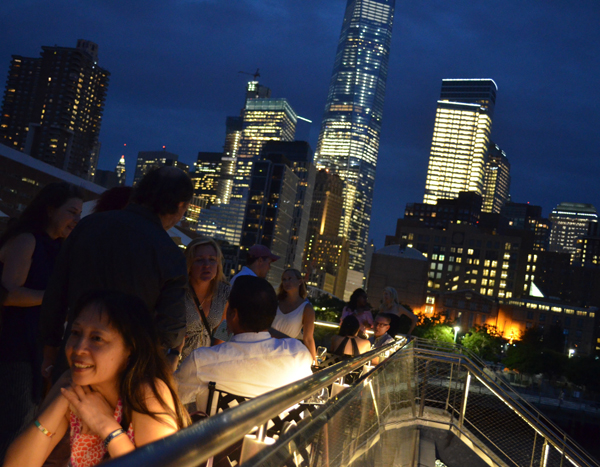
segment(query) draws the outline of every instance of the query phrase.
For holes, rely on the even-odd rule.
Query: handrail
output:
[[[496,375],[498,380],[502,382],[502,386],[495,381],[493,381],[500,391],[506,393],[518,403],[522,409],[533,413],[537,418],[538,422],[540,421],[557,432],[563,434],[564,430],[559,427],[541,411],[527,400],[506,381],[503,377]],[[463,352],[460,359],[470,361],[470,365],[478,370],[476,371],[483,373],[483,368],[488,368],[475,354],[471,352],[471,355],[464,355],[468,352]],[[414,348],[417,353],[424,352],[428,352],[432,354],[436,353],[436,350],[426,349],[417,345],[422,344],[423,339],[417,339],[412,341]],[[440,353],[446,358],[453,358],[442,351]],[[573,439],[573,443],[583,450],[574,440]],[[463,346],[455,347],[459,349]],[[490,379],[488,375],[485,376]],[[477,358],[472,358],[474,356]]]
[[[543,437],[560,452],[564,452],[566,456],[575,459],[588,466],[597,465],[592,459],[584,459],[580,453],[588,454],[580,445],[570,438],[570,445],[566,445],[563,438],[557,435],[564,435],[564,431],[557,426],[523,398],[508,385],[512,394],[495,381],[467,356],[460,354],[449,354],[441,351],[412,347],[415,354],[446,362],[454,360],[456,364],[463,367],[469,372],[491,392],[524,420],[530,427]],[[505,380],[501,380],[505,384]]]
[[[110,461],[105,465],[112,467],[129,467],[136,465],[147,467],[195,467],[242,438],[255,427],[263,424],[321,389],[330,385],[338,379],[359,368],[376,357],[395,348],[405,346],[406,342],[395,341],[379,348],[345,361],[340,362],[303,379],[257,397],[238,406],[210,417],[172,435],[140,448],[126,455]]]

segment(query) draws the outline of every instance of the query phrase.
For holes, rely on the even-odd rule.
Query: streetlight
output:
[[[454,343],[458,342],[457,341],[457,335],[460,329],[461,329],[460,326],[454,326]]]
[[[570,358],[574,356],[575,354],[575,349],[571,348],[568,351],[568,357]]]

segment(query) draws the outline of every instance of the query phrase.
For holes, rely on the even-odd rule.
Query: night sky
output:
[[[102,143],[99,168],[111,170],[125,153],[130,183],[138,151],[166,148],[191,165],[200,151],[222,151],[226,116],[240,115],[248,74],[260,68],[260,83],[271,88],[273,97],[286,97],[298,114],[315,122],[299,126],[297,139],[308,139],[315,150],[346,0],[180,0],[76,1],[4,0],[0,7],[0,76],[3,88],[12,54],[39,57],[42,45],[74,47],[79,37],[99,44],[99,64],[111,73],[100,139]],[[386,234],[394,234],[396,219],[402,217],[406,202],[422,202],[437,99],[443,78],[493,78],[499,87],[491,137],[505,151],[512,166],[512,200],[541,205],[545,217],[556,204],[563,201],[591,203],[600,208],[598,181],[600,161],[600,3],[596,0],[559,1],[483,0],[414,2],[397,0],[370,237],[379,249]]]

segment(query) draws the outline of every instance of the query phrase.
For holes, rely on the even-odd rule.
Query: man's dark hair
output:
[[[145,175],[139,183],[135,186],[131,201],[149,208],[158,215],[164,215],[176,213],[181,202],[186,203],[190,201],[193,195],[193,185],[188,175],[181,170],[174,167],[161,167],[152,170]]]
[[[237,277],[229,295],[229,307],[237,312],[240,327],[247,332],[260,332],[268,329],[271,325],[276,315],[278,303],[275,291],[271,285],[264,279],[253,276],[248,275]]]

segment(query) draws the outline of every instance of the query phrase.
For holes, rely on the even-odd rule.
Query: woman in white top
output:
[[[278,290],[278,298],[279,304],[276,316],[271,327],[293,338],[297,338],[302,340],[310,352],[314,363],[316,356],[316,351],[314,339],[314,331],[315,313],[313,307],[306,298],[307,294],[306,286],[299,271],[295,269],[286,269],[282,275],[282,280]]]

